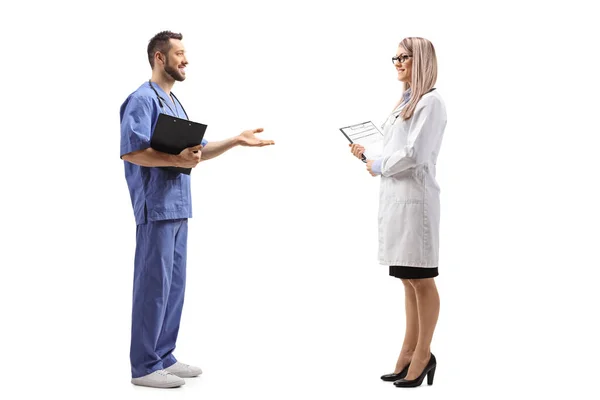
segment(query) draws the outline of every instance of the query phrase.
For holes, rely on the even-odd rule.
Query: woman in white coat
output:
[[[427,39],[413,37],[402,40],[392,60],[404,90],[403,95],[383,126],[383,145],[380,155],[366,161],[367,171],[373,176],[380,176],[379,231],[379,263],[389,266],[389,274],[402,280],[405,292],[406,330],[402,347],[394,372],[380,377],[386,381],[393,381],[397,387],[409,387],[420,386],[426,375],[430,386],[433,382],[437,362],[429,347],[431,343],[439,312],[439,297],[434,280],[438,273],[439,226],[440,208],[439,195],[440,189],[436,181],[436,164],[446,124],[445,106],[441,96],[434,87],[437,77],[437,61],[434,47]],[[360,159],[366,148],[351,143],[351,152]]]

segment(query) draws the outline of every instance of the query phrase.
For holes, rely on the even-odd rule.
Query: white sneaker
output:
[[[131,383],[141,386],[145,386],[157,388],[172,388],[181,386],[185,384],[185,382],[182,378],[171,373],[163,369],[164,370],[157,370],[150,374],[140,377],[136,378],[132,378]]]
[[[164,370],[176,375],[181,378],[188,378],[195,377],[203,373],[200,368],[181,363],[182,362],[177,362]]]

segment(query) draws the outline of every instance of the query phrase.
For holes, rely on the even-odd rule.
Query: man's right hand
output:
[[[178,156],[178,166],[184,168],[193,168],[197,166],[201,159],[201,150],[203,147],[201,144],[196,146],[190,147],[183,150]]]
[[[354,143],[348,145],[351,147],[351,151],[353,155],[359,159],[362,159],[362,156],[365,150],[365,148],[361,145]]]

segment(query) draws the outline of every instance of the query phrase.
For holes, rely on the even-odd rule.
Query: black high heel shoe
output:
[[[420,376],[413,380],[400,379],[394,382],[395,387],[417,387],[421,385],[426,375],[427,377],[427,384],[432,385],[433,383],[437,362],[435,357],[432,353],[430,359]]]
[[[393,382],[403,378],[407,375],[410,364],[410,362],[403,370],[396,374],[388,374],[381,376],[382,381]]]

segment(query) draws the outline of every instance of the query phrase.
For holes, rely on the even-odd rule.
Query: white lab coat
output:
[[[422,96],[411,118],[405,122],[401,117],[395,118],[405,105],[398,106],[383,125],[383,135],[381,153],[381,170],[379,216],[379,263],[385,265],[420,267],[438,267],[440,208],[440,189],[436,181],[436,164],[447,120],[445,105],[437,89]]]

